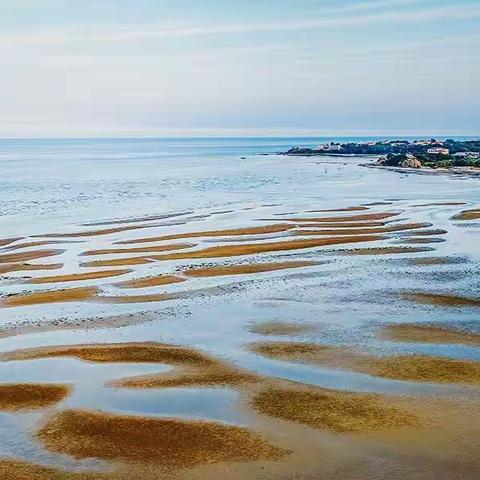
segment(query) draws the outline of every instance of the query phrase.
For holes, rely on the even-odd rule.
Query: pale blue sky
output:
[[[410,134],[480,134],[480,0],[169,0],[0,0],[0,136],[154,136],[185,134],[207,135]]]

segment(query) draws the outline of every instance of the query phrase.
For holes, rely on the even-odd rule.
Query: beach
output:
[[[405,169],[364,168],[365,157],[289,156],[274,154],[298,143],[315,146],[319,139],[271,138],[193,138],[183,139],[0,140],[0,478],[28,480],[213,479],[304,479],[403,478],[423,480],[477,479],[480,472],[480,325],[477,318],[480,312],[480,203],[478,178],[465,172],[457,175],[405,175]]]

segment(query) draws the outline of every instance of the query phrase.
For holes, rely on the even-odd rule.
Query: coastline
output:
[[[399,167],[395,167],[380,165],[373,163],[361,163],[360,166],[369,168],[385,170],[400,173],[409,173],[431,175],[457,175],[462,176],[467,175],[473,177],[480,177],[480,168],[461,167],[443,168],[439,168],[435,169],[426,167],[418,168]]]

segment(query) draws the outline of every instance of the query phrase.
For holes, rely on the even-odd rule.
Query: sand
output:
[[[301,223],[306,222],[330,222],[334,223],[341,222],[353,222],[362,221],[379,220],[383,220],[395,216],[399,215],[399,212],[387,212],[383,213],[375,213],[354,215],[335,217],[326,217],[314,218],[310,217],[296,218],[289,218],[285,220],[293,222]]]
[[[175,294],[162,293],[158,294],[133,295],[115,296],[101,296],[99,295],[91,299],[97,303],[119,304],[151,303],[166,301],[181,298],[183,294]]]
[[[254,264],[234,265],[220,266],[216,267],[194,268],[188,269],[183,272],[186,276],[195,277],[210,277],[232,275],[253,274],[257,273],[304,267],[318,265],[318,262],[304,261],[293,261],[291,262],[259,263]]]
[[[480,307],[480,299],[460,296],[443,294],[423,293],[406,293],[401,295],[402,298],[416,303],[427,304],[439,306],[454,307]]]
[[[0,265],[0,274],[15,272],[20,271],[33,271],[50,270],[54,270],[63,268],[64,264],[40,264],[18,263],[13,263],[11,264],[4,264]]]
[[[295,235],[301,235],[305,236],[310,235],[363,235],[387,233],[424,228],[431,226],[429,223],[414,223],[412,224],[397,224],[394,226],[388,227],[368,228],[346,229],[342,229],[308,230],[301,229],[293,231]]]
[[[341,347],[319,345],[308,343],[282,342],[255,343],[249,346],[250,350],[267,357],[295,362],[356,371],[389,379],[438,383],[480,384],[480,362],[453,359],[446,357],[439,357],[424,355],[373,356],[367,352]]]
[[[0,461],[0,478],[3,480],[126,480],[125,477],[96,473],[71,473],[53,468],[36,465],[19,460],[5,459]],[[135,477],[135,480],[140,480],[142,477]]]
[[[311,213],[315,213],[315,212],[319,213],[336,212],[340,212],[361,211],[365,211],[370,209],[366,206],[350,206],[352,207],[340,208],[332,209],[314,210],[310,210],[307,212]]]
[[[182,233],[146,238],[142,238],[124,241],[114,242],[117,244],[131,244],[155,242],[161,241],[181,239],[203,237],[213,237],[251,235],[273,233],[283,232],[292,228],[292,224],[276,224],[272,225],[268,225],[259,227],[237,228],[221,230],[213,230],[193,232]]]
[[[51,240],[46,240],[44,241],[34,241],[24,242],[13,245],[6,247],[1,250],[8,251],[19,250],[19,249],[35,247],[39,246],[52,245],[57,245],[62,244],[60,245],[76,243],[81,243],[81,241],[77,241],[57,240],[59,241]]]
[[[87,362],[128,363],[163,363],[184,366],[209,367],[217,364],[215,360],[202,353],[190,348],[173,345],[150,342],[143,343],[90,344],[82,345],[43,347],[18,350],[0,354],[0,360],[6,361],[19,360],[28,360],[61,357],[73,357]]]
[[[39,292],[12,295],[0,298],[0,307],[14,307],[34,305],[67,302],[78,302],[87,300],[93,297],[97,293],[98,289],[94,287],[85,287],[83,288],[78,288],[58,290],[54,290]]]
[[[16,237],[12,238],[8,238],[0,239],[0,246],[5,246],[15,242],[22,239],[24,237]]]
[[[169,275],[162,275],[158,276],[155,276],[136,279],[131,280],[115,284],[116,287],[128,289],[143,288],[166,285],[184,282],[186,279],[177,276]]]
[[[127,274],[133,271],[129,269],[122,269],[120,270],[107,270],[101,271],[87,272],[79,274],[72,274],[52,276],[40,277],[30,279],[25,282],[31,284],[43,284],[89,280],[104,278],[114,277]]]
[[[171,372],[132,377],[113,382],[111,386],[123,388],[140,389],[175,388],[224,387],[239,387],[260,381],[260,377],[253,374],[236,369],[220,362],[216,365],[199,369],[177,369]]]
[[[155,221],[168,219],[186,215],[194,213],[193,211],[188,211],[184,212],[170,214],[164,214],[152,215],[140,217],[136,217],[125,219],[111,220],[94,222],[83,224],[83,226],[102,226],[123,224],[144,222],[145,221]]]
[[[66,410],[51,418],[43,428],[38,432],[37,437],[49,450],[79,458],[97,458],[120,462],[156,465],[168,469],[190,468],[202,465],[209,465],[221,462],[231,462],[250,461],[282,458],[287,452],[271,445],[258,435],[244,428],[206,421],[185,421],[174,419],[158,419],[75,410]]]
[[[431,202],[433,203],[417,204],[412,206],[415,207],[419,207],[438,206],[459,206],[467,204],[464,202]]]
[[[465,259],[457,257],[422,257],[420,258],[411,258],[406,260],[409,264],[419,266],[426,266],[447,265],[452,264],[465,263]]]
[[[471,210],[465,210],[458,214],[453,217],[454,220],[462,220],[466,221],[471,220],[475,220],[480,218],[480,209],[473,209]]]
[[[249,327],[249,331],[258,335],[273,336],[289,336],[300,335],[304,333],[308,333],[314,330],[314,326],[309,324],[296,323],[292,322],[270,321],[265,321],[265,322],[254,324]]]
[[[53,405],[61,401],[68,396],[71,390],[69,386],[61,385],[35,384],[0,384],[0,410],[12,412],[28,410],[42,409]]]
[[[372,235],[370,236],[361,236],[334,238],[308,239],[287,241],[258,243],[212,247],[190,252],[182,252],[150,257],[156,260],[171,260],[182,259],[215,258],[248,255],[260,253],[279,251],[286,251],[342,244],[368,242],[383,240],[385,237]]]
[[[379,336],[383,339],[403,342],[420,343],[449,344],[469,345],[480,346],[480,333],[475,333],[452,329],[447,326],[440,326],[429,324],[393,324],[385,326],[380,329]]]
[[[108,235],[121,232],[140,229],[151,228],[158,225],[152,224],[140,224],[142,225],[128,226],[118,227],[95,230],[90,231],[86,231],[67,233],[53,233],[37,235],[32,235],[32,237],[37,238],[73,238],[90,237]]]
[[[378,248],[369,248],[355,249],[338,252],[343,255],[350,255],[354,256],[359,255],[383,255],[398,254],[407,253],[405,254],[414,253],[418,253],[423,252],[432,251],[433,249],[429,247],[382,247]]]
[[[145,253],[152,252],[159,252],[177,250],[185,249],[195,247],[197,244],[187,243],[181,244],[175,244],[155,246],[139,247],[134,248],[112,249],[95,250],[85,251],[80,255],[84,256],[103,255],[116,254]]]
[[[364,433],[409,427],[418,428],[421,424],[420,420],[414,415],[394,406],[394,401],[389,397],[371,394],[362,394],[315,388],[304,388],[299,387],[290,389],[276,388],[270,388],[260,393],[253,398],[252,405],[259,413],[284,420],[300,423],[313,428],[340,433]]]
[[[122,266],[130,266],[147,264],[152,262],[151,257],[130,257],[128,258],[114,259],[98,260],[87,262],[80,263],[80,267],[93,268],[109,267]]]
[[[39,250],[19,253],[15,253],[5,254],[0,255],[0,264],[8,263],[25,262],[31,260],[49,257],[58,255],[62,254],[66,250],[57,249],[53,250]]]

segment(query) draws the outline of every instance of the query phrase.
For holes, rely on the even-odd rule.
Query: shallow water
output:
[[[478,179],[459,176],[408,174],[363,167],[366,158],[264,156],[298,144],[315,144],[314,139],[193,139],[189,140],[102,140],[0,141],[0,238],[27,237],[0,248],[0,260],[18,243],[43,240],[65,241],[53,247],[66,250],[58,255],[28,261],[33,269],[0,273],[0,323],[5,335],[0,341],[0,352],[50,345],[97,343],[161,342],[192,347],[238,367],[265,376],[339,390],[393,394],[456,395],[461,387],[382,379],[358,373],[262,358],[248,351],[248,343],[284,339],[250,333],[250,325],[264,321],[300,322],[316,327],[295,336],[295,341],[362,348],[381,355],[414,353],[480,361],[480,348],[473,346],[406,343],[380,340],[378,328],[387,323],[436,323],[470,331],[479,331],[479,306],[440,306],[410,302],[400,295],[405,292],[439,293],[479,299],[480,245],[479,223],[453,220],[452,216],[480,204]],[[80,408],[135,415],[214,420],[245,425],[254,421],[239,405],[239,393],[227,387],[134,390],[108,387],[108,382],[132,376],[168,372],[177,367],[162,363],[97,363],[68,358],[0,362],[0,383],[66,383],[76,385],[72,396],[56,408]],[[203,258],[181,258],[185,252],[221,247],[227,248],[313,238],[293,234],[296,219],[329,219],[328,230],[337,222],[370,222],[358,215],[396,214],[378,221],[393,225],[414,223],[427,224],[416,230],[386,232],[364,242],[274,249],[261,253],[220,254]],[[187,277],[180,283],[128,290],[120,288],[119,282],[159,275],[181,275],[188,268],[288,261],[313,261],[319,264],[291,269],[199,278]],[[91,286],[98,287],[100,293],[81,302],[47,303],[8,307],[8,300],[22,294]],[[19,434],[16,445],[2,445],[9,433],[20,431],[12,413],[0,420],[0,453],[55,465],[55,460],[38,452],[28,434]],[[87,251],[185,242],[194,244],[173,258],[170,252],[146,253],[118,253],[82,256]],[[117,277],[53,283],[29,284],[25,279],[74,274],[113,268],[132,270]],[[120,267],[83,268],[84,261],[145,257],[145,263]],[[191,238],[120,245],[138,239],[227,229],[224,236],[196,235]],[[280,224],[291,222],[292,230],[261,234],[229,230]],[[415,265],[408,259],[453,258],[447,264]],[[116,329],[114,319],[107,325],[99,319],[132,315]],[[64,264],[61,268],[46,271],[34,270],[34,264]],[[13,251],[20,253],[52,248],[48,246],[26,246]],[[422,239],[441,240],[426,244],[410,244],[417,232]],[[156,302],[150,295],[170,293],[173,298]],[[142,295],[130,303],[118,303],[118,297]],[[368,210],[336,211],[368,204]],[[397,252],[375,248],[407,247]],[[365,248],[364,255],[348,255]],[[435,230],[431,238],[421,232]],[[142,322],[136,314],[147,312]]]

